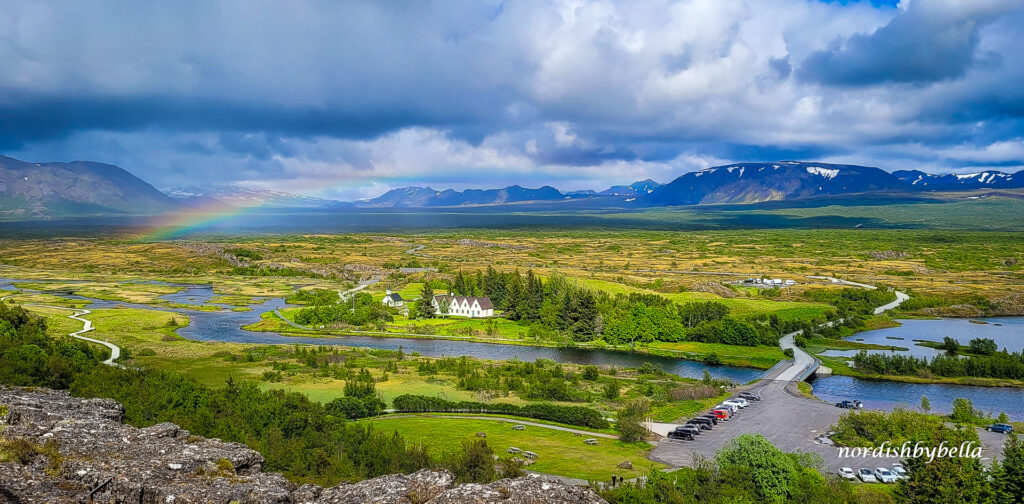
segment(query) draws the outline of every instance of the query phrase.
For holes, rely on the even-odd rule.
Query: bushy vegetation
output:
[[[373,297],[367,293],[356,293],[353,300],[339,303],[337,295],[331,296],[327,294],[315,292],[304,296],[304,300],[313,305],[302,309],[295,315],[294,319],[297,324],[315,326],[339,323],[355,326],[375,325],[379,329],[394,319],[394,310],[374,301]]]
[[[602,496],[612,504],[690,504],[714,502],[759,503],[799,502],[806,503],[834,503],[871,502],[858,500],[851,484],[835,479],[823,477],[820,472],[821,460],[815,455],[788,454],[781,451],[760,435],[744,434],[733,439],[711,460],[700,461],[695,468],[685,468],[669,473],[654,471],[649,472],[645,485],[628,483],[602,492]]]
[[[383,406],[375,394],[372,378],[363,370],[346,383],[346,396],[341,401],[322,405],[301,394],[276,390],[262,391],[257,384],[229,379],[223,387],[209,387],[176,372],[117,368],[98,364],[103,356],[96,355],[82,342],[68,338],[54,338],[46,335],[44,321],[20,308],[0,303],[0,384],[69,388],[74,396],[112,398],[124,404],[126,423],[142,427],[171,421],[197,435],[244,443],[262,453],[266,459],[265,470],[282,472],[294,480],[327,484],[431,467],[448,467],[467,482],[481,477],[496,478],[494,473],[476,471],[457,453],[435,458],[429,456],[427,446],[409,444],[398,434],[376,431],[369,425],[347,422],[346,417],[365,416],[364,412],[354,413],[353,400],[361,407],[378,413]]]
[[[905,375],[931,375],[945,377],[974,377],[1024,380],[1024,353],[1020,352],[1011,353],[1005,350],[989,354],[960,356],[948,354],[935,356],[931,359],[895,354],[870,354],[863,350],[854,356],[853,363],[856,368],[882,374]],[[989,351],[990,347],[985,346],[981,351]],[[953,344],[959,348],[954,339]]]
[[[393,402],[394,409],[398,412],[438,412],[461,413],[483,413],[509,415],[545,420],[572,425],[603,429],[609,428],[609,422],[595,409],[578,406],[566,406],[543,403],[537,403],[520,406],[506,403],[484,403],[472,401],[450,401],[437,397],[410,395],[406,394],[396,397]]]
[[[628,401],[626,405],[617,412],[616,421],[616,430],[618,430],[620,439],[625,442],[635,442],[642,441],[647,434],[647,429],[642,423],[650,410],[650,402],[645,398],[639,398]]]
[[[9,305],[0,300],[0,382],[12,385],[32,385],[66,389],[77,374],[90,368],[107,356],[102,351],[82,341],[65,336],[53,337],[47,335],[45,322],[42,318],[34,316],[19,306]]]

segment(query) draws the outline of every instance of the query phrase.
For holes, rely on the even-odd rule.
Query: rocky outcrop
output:
[[[113,400],[73,398],[65,392],[40,389],[0,388],[0,499],[0,503],[73,502],[192,503],[204,502],[346,504],[369,503],[381,504],[544,503],[604,503],[591,489],[547,477],[534,476],[503,480],[488,484],[456,485],[454,475],[444,470],[424,470],[410,475],[396,474],[329,488],[307,485],[298,487],[279,474],[262,472],[263,456],[243,445],[195,436],[173,424],[163,423],[142,429],[122,424],[123,407]]]

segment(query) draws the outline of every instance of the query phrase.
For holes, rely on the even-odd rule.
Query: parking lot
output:
[[[833,472],[842,467],[861,468],[889,467],[900,459],[864,457],[858,458],[840,458],[838,448],[819,443],[814,439],[826,433],[845,410],[825,402],[796,395],[785,390],[786,381],[768,379],[759,383],[751,391],[761,393],[762,401],[751,401],[749,406],[740,410],[728,421],[720,421],[711,431],[705,430],[692,441],[669,439],[661,439],[651,454],[651,459],[674,466],[692,466],[695,453],[711,459],[730,440],[742,434],[754,433],[763,435],[781,450],[788,452],[812,452],[821,455],[828,471]],[[1005,435],[979,430],[979,436],[983,444],[983,462],[988,464],[1001,447]]]

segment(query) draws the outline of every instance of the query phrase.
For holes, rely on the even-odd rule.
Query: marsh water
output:
[[[980,338],[993,339],[999,349],[1005,349],[1011,352],[1018,352],[1024,350],[1024,317],[998,317],[996,318],[962,319],[923,319],[899,320],[901,326],[857,333],[849,339],[858,342],[906,348],[908,350],[868,350],[868,353],[892,353],[930,358],[945,352],[943,350],[917,345],[918,341],[942,342],[945,337],[952,337],[958,340],[961,345],[967,345],[971,339]],[[821,355],[832,357],[852,357],[858,350],[828,350]]]
[[[298,337],[269,332],[243,331],[242,326],[258,322],[263,313],[286,306],[283,298],[263,298],[250,305],[251,311],[232,311],[224,304],[221,311],[203,311],[186,308],[171,308],[96,299],[62,293],[61,297],[90,300],[89,309],[123,307],[166,310],[189,315],[191,324],[178,330],[181,336],[192,340],[266,344],[297,344],[333,345],[398,350],[434,357],[463,355],[490,360],[518,359],[524,361],[547,359],[563,363],[610,365],[637,367],[646,362],[679,376],[700,378],[706,369],[712,376],[743,383],[762,377],[763,370],[730,366],[708,366],[698,362],[626,352],[592,349],[539,347],[482,343],[470,341],[358,336],[320,337]],[[927,396],[934,411],[949,412],[953,398],[969,397],[978,409],[997,413],[1004,411],[1015,420],[1024,420],[1024,388],[985,387],[954,385],[920,384],[867,380],[844,376],[830,376],[812,381],[815,394],[825,400],[860,399],[871,409],[890,409],[898,405],[917,406],[923,396]],[[964,344],[974,337],[990,337],[1011,351],[1019,351],[1024,345],[1024,317],[984,319],[988,324],[979,324],[960,319],[914,320],[904,321],[901,327],[859,333],[854,336],[868,342],[906,347],[926,357],[931,349],[914,345],[913,338],[941,341],[944,336],[953,336]],[[183,288],[178,292],[160,297],[168,301],[195,306],[207,304],[214,293],[211,285],[176,284]],[[0,279],[0,290],[10,290],[15,282],[41,282],[37,280]]]

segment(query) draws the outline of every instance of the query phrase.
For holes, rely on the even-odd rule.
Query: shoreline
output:
[[[651,347],[646,345],[631,347],[623,345],[599,344],[584,342],[569,344],[548,341],[505,338],[492,338],[469,336],[455,336],[434,334],[400,333],[381,331],[322,331],[311,329],[299,329],[288,321],[274,316],[273,311],[268,311],[271,315],[254,324],[243,326],[242,330],[254,332],[272,332],[285,336],[323,338],[354,336],[360,337],[437,340],[442,341],[459,341],[488,344],[548,348],[595,350],[674,358],[704,364],[703,359],[706,355],[717,354],[722,366],[738,367],[759,370],[767,370],[787,359],[784,356],[778,360],[769,362],[757,357],[749,358],[712,352],[704,353],[666,348]],[[272,320],[276,318],[288,327],[268,329],[253,327],[267,320]],[[765,346],[751,347],[735,346],[738,348],[765,349],[774,348]]]

